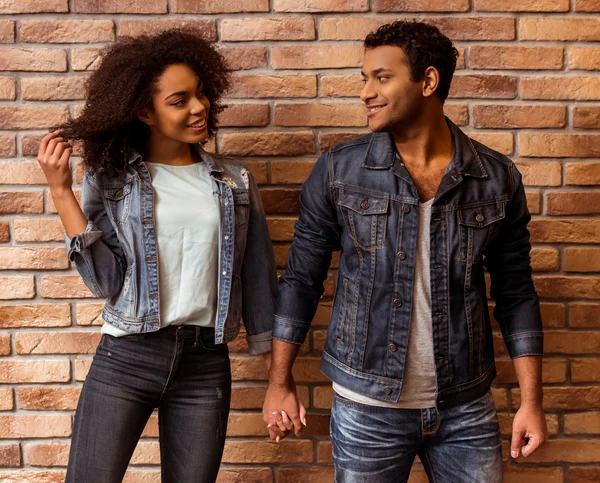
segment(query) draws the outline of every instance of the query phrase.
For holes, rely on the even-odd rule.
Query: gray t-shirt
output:
[[[402,391],[398,403],[390,403],[367,397],[334,383],[333,387],[336,392],[343,397],[358,403],[375,406],[408,409],[422,409],[436,407],[436,375],[434,359],[432,324],[430,272],[430,224],[433,199],[423,203],[419,203],[419,212],[417,246],[414,271],[413,301],[408,344]]]

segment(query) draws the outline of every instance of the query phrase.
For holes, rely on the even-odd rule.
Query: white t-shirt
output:
[[[185,166],[176,166],[146,162],[152,181],[154,196],[155,227],[159,267],[160,310],[161,328],[171,325],[191,325],[214,327],[216,315],[218,283],[218,269],[220,217],[218,200],[215,194],[216,189],[206,164],[201,162]],[[117,337],[129,334],[109,324],[104,324],[101,331]]]

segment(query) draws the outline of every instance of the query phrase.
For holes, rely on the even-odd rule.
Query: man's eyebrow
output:
[[[385,68],[381,67],[382,68],[373,69],[371,72],[372,75],[376,75],[380,73],[385,71],[389,71],[390,69]],[[365,77],[367,76],[361,69],[361,75]]]

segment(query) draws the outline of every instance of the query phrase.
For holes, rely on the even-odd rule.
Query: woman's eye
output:
[[[179,100],[175,102],[171,105],[174,106],[180,106],[184,104],[183,100]]]

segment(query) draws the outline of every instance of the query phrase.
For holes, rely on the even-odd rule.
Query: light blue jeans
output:
[[[419,455],[431,483],[501,483],[503,479],[502,449],[499,425],[492,395],[489,391],[485,396],[463,405],[439,412],[436,408],[424,409],[399,409],[374,407],[353,402],[336,394],[333,402],[330,432],[332,441],[336,483],[396,483],[407,482],[415,456]]]

